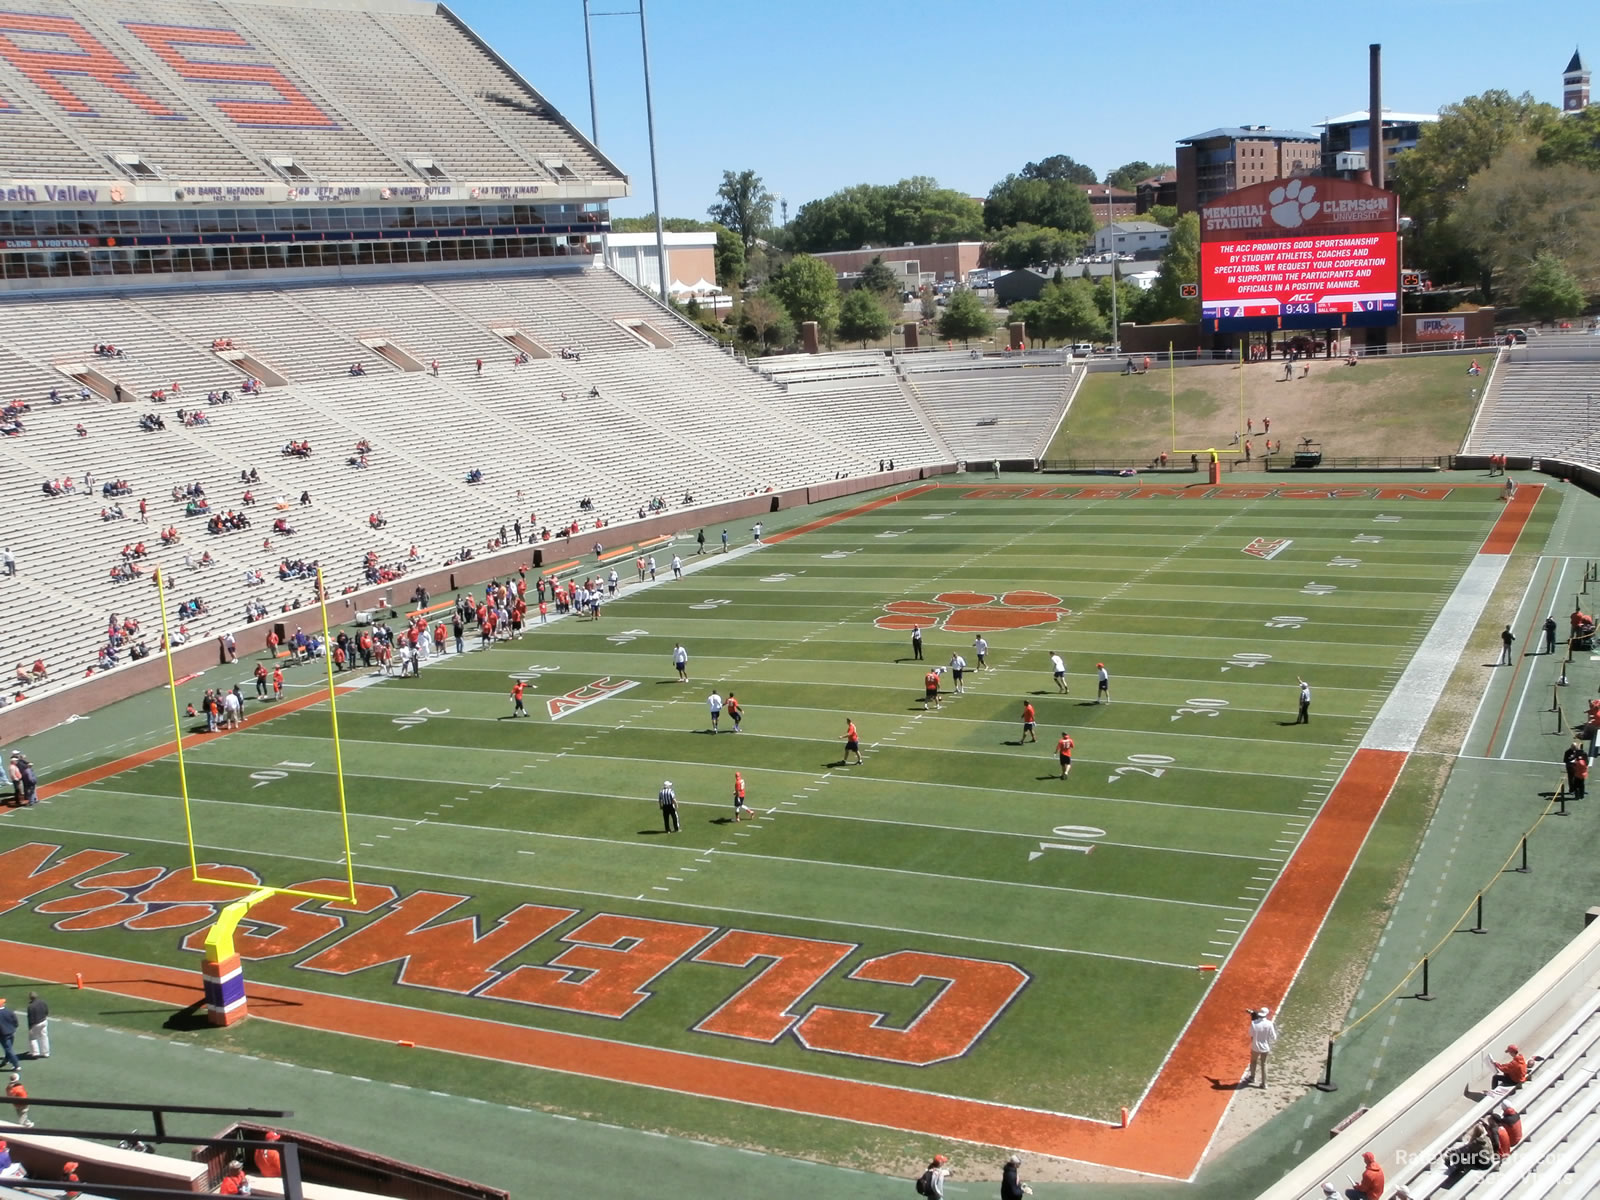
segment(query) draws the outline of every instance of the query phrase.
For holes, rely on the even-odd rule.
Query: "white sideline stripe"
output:
[[[1446,686],[1467,641],[1483,613],[1510,556],[1476,554],[1411,659],[1359,746],[1363,749],[1413,751]]]

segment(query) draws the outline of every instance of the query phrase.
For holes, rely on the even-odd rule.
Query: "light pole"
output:
[[[1107,187],[1105,191],[1108,211],[1108,240],[1111,247],[1111,267],[1110,277],[1112,305],[1112,319],[1111,342],[1113,354],[1120,352],[1117,278],[1118,264],[1118,256],[1115,244],[1115,234],[1110,231],[1112,210],[1111,188]]]
[[[645,13],[645,0],[637,0],[637,10],[622,10],[591,13],[588,0],[584,1],[586,48],[588,61],[591,107],[591,127],[594,143],[598,148],[598,138],[590,22],[591,16],[626,16],[637,15],[639,19],[652,191],[654,204],[659,275],[659,291],[663,305],[670,307],[669,296],[670,272],[664,240],[664,227],[660,198],[647,35]]]

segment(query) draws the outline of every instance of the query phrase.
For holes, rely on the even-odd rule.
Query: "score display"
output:
[[[1395,324],[1398,318],[1398,237],[1392,231],[1213,241],[1202,241],[1200,266],[1203,321],[1220,330],[1312,328]]]

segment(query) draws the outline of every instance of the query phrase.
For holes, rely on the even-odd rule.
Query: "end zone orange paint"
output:
[[[1526,484],[1519,487],[1514,498],[1506,502],[1503,511],[1480,549],[1481,554],[1510,554],[1519,538],[1543,490],[1544,484]]]
[[[937,489],[941,485],[923,484],[911,489],[895,493],[802,525],[764,537],[765,544],[774,544],[827,527],[838,522],[875,510],[881,507]]]

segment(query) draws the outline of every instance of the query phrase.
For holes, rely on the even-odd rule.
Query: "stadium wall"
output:
[[[329,621],[336,627],[352,624],[359,612],[403,607],[381,603],[400,593],[407,596],[420,584],[432,595],[469,587],[531,567],[533,549],[543,550],[543,572],[555,572],[566,563],[574,573],[593,568],[592,544],[599,540],[606,555],[685,530],[717,526],[954,472],[954,463],[891,471],[738,498],[620,524],[538,544],[517,546],[329,599]],[[121,700],[167,686],[166,664],[161,656],[154,657],[105,673],[92,675],[67,688],[11,707],[0,718],[0,744],[26,737]],[[256,661],[265,648],[265,638],[273,625],[320,627],[321,616],[315,605],[271,614],[265,620],[234,626],[219,624],[216,628],[234,630],[242,669]],[[209,634],[172,654],[174,677],[181,681],[225,663],[218,635]]]

